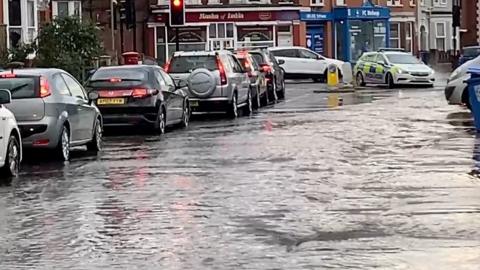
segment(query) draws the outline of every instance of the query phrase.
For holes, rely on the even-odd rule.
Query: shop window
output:
[[[345,5],[345,0],[337,0],[336,3],[337,6],[345,6],[346,4]]]
[[[390,47],[395,48],[400,48],[400,23],[391,23],[390,28]]]
[[[386,47],[386,23],[383,21],[351,21],[350,28],[350,38],[351,42],[350,53],[350,59],[355,62],[364,52],[375,51],[382,47]]]
[[[248,26],[237,26],[237,47],[242,48],[252,48],[267,47],[271,47],[275,45],[274,37],[273,32],[275,27],[271,25],[256,25]]]
[[[446,43],[446,23],[442,22],[437,22],[436,25],[436,47],[438,51],[446,51],[446,47],[445,49]]]
[[[211,23],[209,27],[209,37],[212,38],[234,38],[233,23]]]
[[[74,16],[81,17],[81,1],[53,1],[52,4],[52,13],[54,17],[61,17]]]
[[[279,27],[278,25],[277,32],[278,46],[292,46],[293,44],[291,26],[289,25],[280,25]]]
[[[311,6],[324,6],[324,0],[311,0],[310,2]]]

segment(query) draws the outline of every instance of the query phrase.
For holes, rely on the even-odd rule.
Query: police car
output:
[[[354,73],[356,77],[357,86],[364,86],[368,83],[377,84],[387,84],[389,88],[393,88],[397,85],[412,85],[410,84],[432,87],[435,81],[434,75],[434,71],[410,53],[406,53],[401,50],[391,49],[382,49],[377,52],[370,52],[364,53],[358,61],[354,69]]]

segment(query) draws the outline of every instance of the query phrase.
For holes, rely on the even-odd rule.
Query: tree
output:
[[[53,67],[65,70],[75,76],[78,80],[83,81],[84,75],[84,70],[91,65],[94,58],[100,56],[103,50],[97,29],[94,24],[82,21],[77,17],[64,17],[62,18],[56,18],[53,22],[46,25],[42,28],[37,38],[37,66],[42,67]]]

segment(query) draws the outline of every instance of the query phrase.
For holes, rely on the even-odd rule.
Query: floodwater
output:
[[[96,158],[79,151],[70,163],[62,164],[37,159],[27,160],[20,178],[0,188],[0,269],[331,269],[480,269],[480,140],[474,137],[470,116],[464,108],[446,105],[441,88],[381,90],[376,88],[356,94],[339,94],[313,93],[318,84],[289,84],[287,101],[265,108],[253,116],[230,120],[214,117],[200,117],[186,130],[174,130],[160,138],[147,134],[118,135],[118,130],[106,137],[105,150]]]

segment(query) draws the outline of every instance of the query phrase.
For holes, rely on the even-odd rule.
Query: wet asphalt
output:
[[[20,177],[0,187],[0,269],[357,269],[480,269],[480,136],[476,139],[469,114],[464,108],[446,105],[441,81],[435,89],[403,89],[388,90],[372,87],[353,93],[314,93],[319,84],[291,82],[287,85],[287,100],[262,109],[250,117],[229,120],[218,116],[198,116],[188,129],[173,130],[161,137],[134,130],[110,131],[105,139],[104,151],[95,158],[79,148],[70,163],[60,164],[43,157],[26,160]]]

